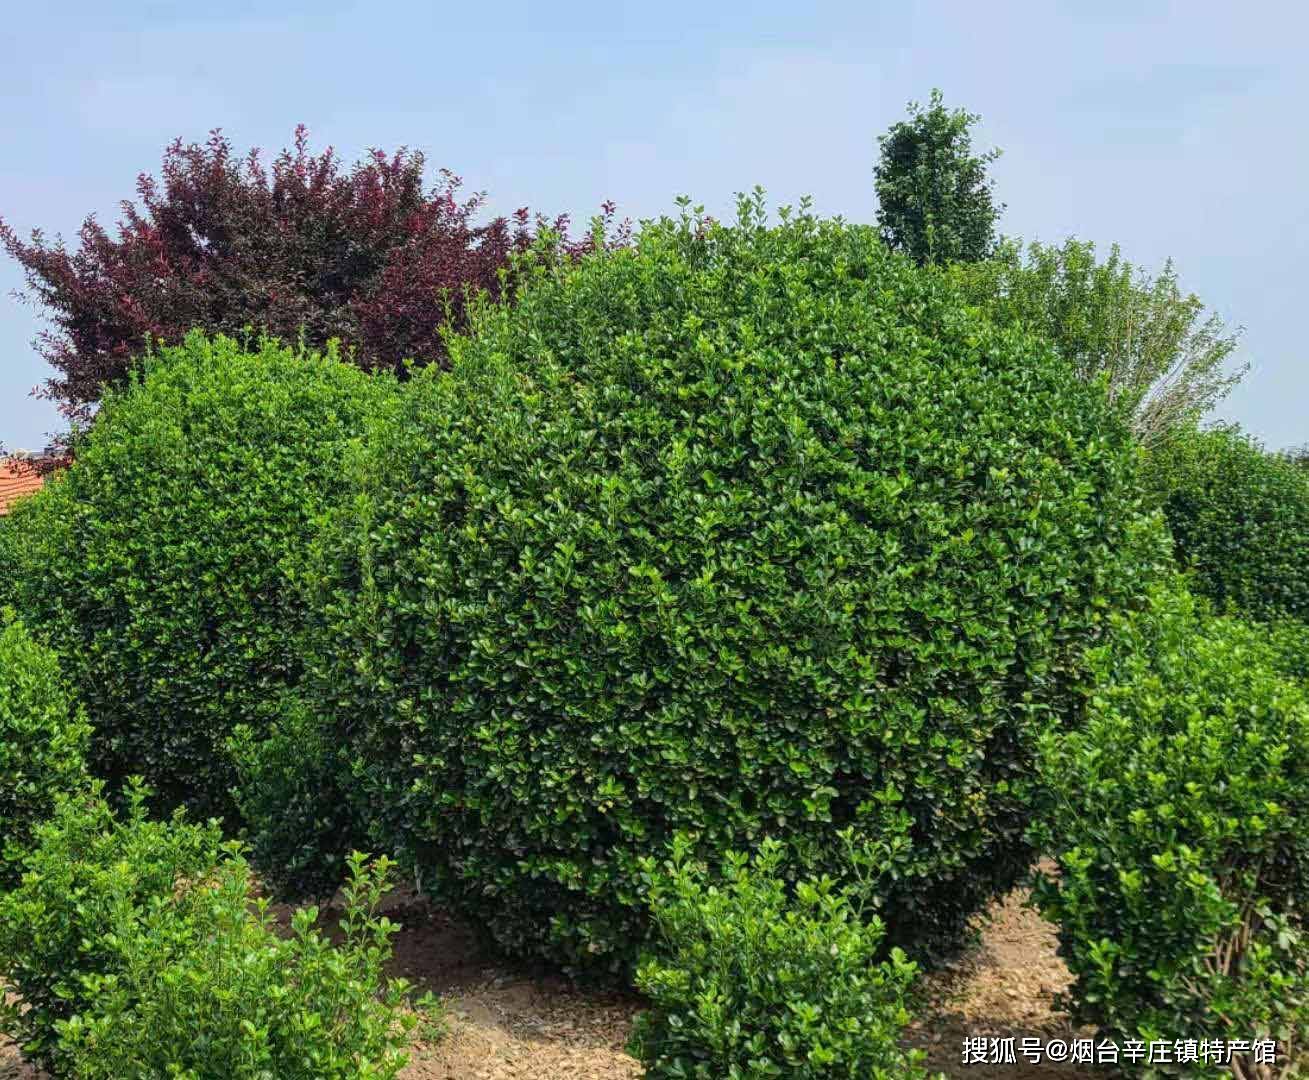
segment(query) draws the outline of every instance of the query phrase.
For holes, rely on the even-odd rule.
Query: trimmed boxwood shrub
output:
[[[912,1080],[926,1077],[921,1051],[907,1051],[899,1042],[910,1017],[908,1003],[916,966],[898,950],[878,963],[884,930],[877,918],[864,919],[861,898],[838,889],[830,877],[798,884],[792,893],[780,874],[785,849],[775,840],[765,841],[754,858],[728,853],[719,883],[690,861],[684,838],[676,838],[669,862],[644,861],[655,931],[653,948],[637,969],[636,984],[651,1006],[637,1018],[630,1047],[651,1080],[717,1080],[728,1077],[849,1078],[863,1080]]]
[[[1174,1040],[1180,1031],[1226,1040],[1275,1039],[1279,1044],[1278,1067],[1262,1071],[1244,1054],[1240,1076],[1289,1076],[1288,1049],[1302,1057],[1309,1034],[1309,947],[1303,902],[1309,894],[1309,696],[1304,685],[1283,677],[1265,630],[1199,610],[1184,592],[1165,593],[1150,612],[1123,624],[1116,654],[1097,657],[1105,678],[1084,729],[1045,736],[1040,765],[1051,803],[1039,816],[1033,839],[1054,857],[1058,873],[1039,879],[1034,892],[1039,907],[1059,928],[1060,950],[1075,978],[1069,1002],[1074,1018],[1119,1039]],[[1153,1075],[1230,1075],[1227,1067],[1199,1061],[1159,1068]]]
[[[1309,473],[1284,456],[1267,452],[1242,434],[1227,430],[1183,432],[1151,451],[1145,473],[1154,496],[1162,508],[1175,543],[1178,562],[1192,573],[1192,588],[1224,607],[1230,604],[1243,613],[1259,619],[1286,617],[1309,620]]]
[[[634,250],[529,268],[515,307],[482,309],[472,338],[452,342],[452,373],[414,378],[400,412],[354,460],[361,500],[323,536],[319,708],[355,755],[350,787],[381,848],[415,862],[424,884],[471,913],[508,949],[580,965],[626,965],[646,932],[638,861],[686,830],[709,866],[774,834],[788,841],[794,875],[840,874],[836,828],[911,840],[888,870],[880,901],[893,938],[921,948],[954,943],[968,917],[1028,866],[1026,802],[1035,730],[1080,711],[1083,650],[1099,636],[1105,613],[1138,595],[1159,548],[1137,506],[1132,442],[1098,388],[1079,384],[1044,343],[983,323],[938,282],[882,248],[873,232],[801,214],[773,228],[748,201],[736,226],[666,220],[646,225]]]
[[[223,743],[240,721],[259,731],[277,714],[282,690],[297,683],[302,671],[301,630],[308,610],[296,587],[296,570],[320,512],[352,491],[340,468],[343,451],[393,389],[389,378],[369,376],[335,359],[267,342],[252,351],[232,340],[195,335],[145,361],[143,377],[108,395],[72,466],[15,510],[5,546],[16,567],[7,594],[32,629],[52,645],[96,724],[91,760],[97,773],[115,782],[134,773],[145,777],[165,805],[187,804],[199,814],[229,814],[233,770]]]
[[[31,843],[33,827],[53,814],[57,796],[74,792],[86,783],[84,754],[90,730],[80,710],[74,705],[53,653],[33,641],[23,625],[0,610],[0,892],[14,884],[18,879],[19,862]]]

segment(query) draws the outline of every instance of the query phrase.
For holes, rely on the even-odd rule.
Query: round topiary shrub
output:
[[[646,932],[639,861],[685,831],[707,865],[774,835],[786,841],[797,878],[842,873],[841,827],[897,844],[878,897],[893,942],[922,948],[955,940],[967,918],[1028,866],[1025,804],[1035,730],[1080,709],[1083,649],[1098,636],[1105,612],[1138,594],[1151,560],[1141,557],[1132,442],[1097,388],[1080,385],[1041,342],[987,325],[938,282],[884,251],[872,231],[801,215],[771,228],[748,202],[736,226],[665,220],[647,225],[634,248],[568,265],[542,259],[511,308],[480,311],[472,338],[452,342],[452,373],[411,382],[399,415],[353,462],[362,498],[323,538],[320,709],[353,752],[352,789],[380,847],[414,861],[425,885],[472,913],[508,949],[578,964],[628,964]]]
[[[6,593],[33,631],[53,646],[96,726],[90,761],[98,774],[116,782],[131,774],[143,775],[167,805],[186,803],[201,815],[231,813],[229,791],[235,775],[223,743],[238,722],[259,730],[278,709],[281,692],[298,682],[302,669],[301,630],[307,611],[294,579],[319,513],[352,491],[341,470],[341,454],[393,387],[335,359],[267,343],[252,352],[233,340],[194,335],[145,362],[143,376],[121,391],[112,391],[76,452],[76,462],[14,510],[3,545],[15,567]]]
[[[34,827],[53,813],[57,796],[75,791],[87,780],[84,754],[90,730],[81,712],[73,703],[53,653],[34,642],[21,623],[11,620],[6,612],[0,611],[0,892],[18,882],[20,860],[32,843]]]
[[[1243,613],[1261,619],[1286,616],[1309,621],[1309,473],[1285,455],[1270,454],[1236,431],[1183,432],[1150,452],[1146,476],[1173,535],[1178,562],[1192,574],[1192,588],[1223,606],[1232,605]]]

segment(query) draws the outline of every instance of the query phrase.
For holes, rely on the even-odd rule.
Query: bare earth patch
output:
[[[928,1064],[948,1077],[980,1080],[1061,1080],[1088,1075],[1086,1066],[1026,1062],[1019,1051],[1023,1037],[1071,1040],[1074,1036],[1089,1037],[1092,1031],[1073,1028],[1067,1016],[1052,1009],[1054,996],[1068,987],[1071,975],[1057,953],[1054,927],[1025,905],[1026,891],[1018,890],[994,906],[982,931],[981,947],[947,971],[935,973],[927,981],[928,1010],[910,1029],[908,1042],[928,1052]],[[970,1036],[1014,1037],[1016,1064],[961,1064],[964,1039]]]
[[[403,895],[389,905],[391,918],[401,924],[391,971],[440,996],[447,1005],[446,1031],[438,1040],[415,1042],[411,1063],[400,1076],[408,1080],[634,1080],[642,1070],[624,1049],[640,1001],[635,996],[584,991],[561,979],[515,971],[482,954],[468,928]],[[1024,1063],[1001,1065],[961,1065],[962,1044],[966,1036],[1026,1037],[1070,1039],[1075,1033],[1066,1017],[1051,1010],[1053,995],[1067,986],[1069,973],[1056,955],[1054,929],[1023,904],[1023,895],[1016,892],[993,909],[979,948],[952,969],[933,975],[926,986],[931,1008],[909,1032],[909,1042],[928,1051],[930,1066],[960,1080],[1060,1080],[1087,1075],[1079,1066]],[[41,1075],[23,1064],[12,1044],[0,1043],[0,1080],[40,1080]]]
[[[641,1006],[634,996],[583,991],[560,978],[527,975],[504,967],[482,953],[468,928],[415,901],[387,912],[401,926],[390,974],[408,978],[420,993],[428,989],[442,998],[447,1009],[446,1032],[436,1042],[415,1044],[410,1065],[400,1075],[406,1080],[616,1080],[640,1077],[641,1067],[623,1051],[632,1019]]]

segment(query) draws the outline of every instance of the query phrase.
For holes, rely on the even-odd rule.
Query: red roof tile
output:
[[[0,460],[0,516],[7,514],[10,506],[15,499],[39,490],[43,483],[43,476],[33,463],[20,459],[6,458]]]

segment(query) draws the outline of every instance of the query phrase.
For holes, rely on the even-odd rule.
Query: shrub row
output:
[[[1216,601],[1274,620],[1256,631],[1157,581],[1165,543],[1136,494],[1136,452],[1117,412],[1040,342],[983,322],[940,280],[885,252],[870,231],[800,214],[770,228],[749,199],[732,227],[683,219],[648,224],[633,249],[572,262],[524,261],[516,307],[473,307],[474,335],[450,341],[450,374],[423,373],[404,387],[297,350],[191,337],[108,398],[73,467],[0,526],[6,596],[62,659],[93,716],[92,760],[111,781],[144,771],[163,795],[244,825],[263,876],[284,892],[333,890],[361,837],[399,855],[445,903],[470,913],[508,950],[593,970],[628,971],[654,924],[660,946],[636,971],[653,1004],[633,1043],[655,1075],[911,1075],[919,1064],[896,1049],[912,967],[897,945],[929,957],[957,943],[971,914],[1021,876],[1038,848],[1054,853],[1061,872],[1036,887],[1074,972],[1078,1019],[1144,1039],[1195,1029],[1303,1040],[1306,745],[1305,631],[1294,596],[1302,567],[1281,541],[1299,527],[1300,490],[1276,461],[1227,432],[1189,436],[1152,452],[1151,477],[1191,580]],[[147,820],[139,786],[119,819],[98,786],[79,796],[86,729],[47,652],[15,624],[0,635],[6,861],[27,871],[0,904],[0,971],[20,992],[5,1021],[41,1062],[85,1076],[151,1074],[393,1075],[400,1059],[399,991],[378,978],[389,928],[371,913],[380,885],[355,861],[345,949],[328,950],[304,913],[283,941],[251,899],[248,867],[217,826]],[[1250,547],[1251,565],[1232,572],[1213,554]],[[1253,492],[1219,505],[1250,462]]]
[[[473,913],[504,948],[581,967],[630,968],[647,927],[640,862],[684,831],[708,866],[775,835],[787,840],[794,880],[845,873],[836,829],[901,843],[878,898],[890,941],[926,955],[956,944],[969,917],[1026,869],[1033,852],[1024,839],[1037,733],[1049,723],[1077,720],[1087,688],[1082,654],[1102,637],[1106,612],[1134,603],[1153,573],[1157,535],[1137,504],[1132,438],[1097,388],[1080,383],[1046,344],[983,322],[939,279],[886,252],[872,231],[798,214],[769,227],[758,201],[745,200],[734,226],[682,219],[649,223],[631,250],[520,265],[517,304],[475,309],[473,336],[450,341],[451,372],[422,372],[399,391],[325,357],[196,337],[150,362],[140,382],[108,398],[73,467],[5,525],[25,567],[11,593],[65,661],[96,722],[94,759],[110,779],[141,771],[173,803],[232,813],[227,791],[239,776],[255,852],[274,883],[329,890],[357,838],[404,858],[443,902]]]
[[[1025,870],[1033,853],[1023,840],[1036,732],[1052,719],[1075,720],[1085,693],[1082,652],[1102,634],[1104,613],[1139,596],[1156,548],[1136,502],[1133,442],[1097,388],[1080,385],[1046,345],[979,320],[941,283],[885,251],[872,232],[800,215],[772,228],[749,201],[734,227],[668,220],[647,225],[633,251],[534,268],[515,305],[478,311],[473,336],[451,342],[452,371],[415,378],[396,412],[349,459],[359,496],[324,532],[316,582],[323,624],[313,710],[328,726],[323,745],[351,747],[341,794],[353,799],[375,845],[415,863],[444,902],[471,912],[509,950],[575,965],[627,965],[646,930],[639,861],[685,831],[709,866],[774,834],[789,841],[796,878],[843,874],[835,830],[910,839],[888,871],[881,909],[892,941],[922,952],[956,942],[968,917]]]

